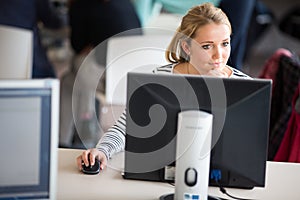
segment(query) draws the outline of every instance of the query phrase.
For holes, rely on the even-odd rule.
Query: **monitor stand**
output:
[[[163,195],[158,199],[161,200],[174,200],[174,194],[165,194],[167,195]],[[207,200],[225,200],[223,199],[218,197],[214,197],[209,195],[208,196]]]

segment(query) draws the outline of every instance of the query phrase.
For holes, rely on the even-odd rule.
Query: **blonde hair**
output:
[[[227,25],[230,29],[231,33],[231,25],[229,20],[225,13],[221,9],[216,7],[210,3],[205,3],[200,5],[192,7],[182,19],[180,26],[177,28],[176,32],[171,41],[165,53],[165,56],[168,61],[172,63],[184,62],[188,62],[189,57],[181,47],[181,42],[185,40],[185,41],[190,42],[196,35],[196,31],[201,27],[210,23],[223,24]]]

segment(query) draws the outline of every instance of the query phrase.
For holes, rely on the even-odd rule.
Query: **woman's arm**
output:
[[[101,151],[106,155],[107,159],[111,158],[112,155],[123,150],[124,150],[125,146],[126,123],[126,109],[121,115],[119,118],[111,128],[110,127],[106,133],[105,133],[96,146],[96,148],[100,151]]]

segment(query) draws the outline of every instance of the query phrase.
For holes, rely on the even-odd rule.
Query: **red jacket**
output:
[[[295,162],[300,163],[300,98],[299,94],[300,88],[300,82],[293,98],[292,111],[292,113],[288,123],[287,129],[285,133],[279,148],[274,158],[274,161],[291,162]]]

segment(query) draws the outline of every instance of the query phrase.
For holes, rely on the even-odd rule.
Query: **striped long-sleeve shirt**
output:
[[[126,123],[126,109],[121,115],[119,118],[112,127],[108,129],[108,130],[99,141],[96,147],[97,149],[101,151],[106,155],[108,159],[114,154],[123,150],[124,150],[125,146]],[[157,68],[153,70],[153,73],[162,74],[172,74],[175,66],[177,65],[175,64],[171,64],[163,66]],[[252,78],[237,69],[232,68],[228,66],[228,67],[232,72],[229,78]]]

